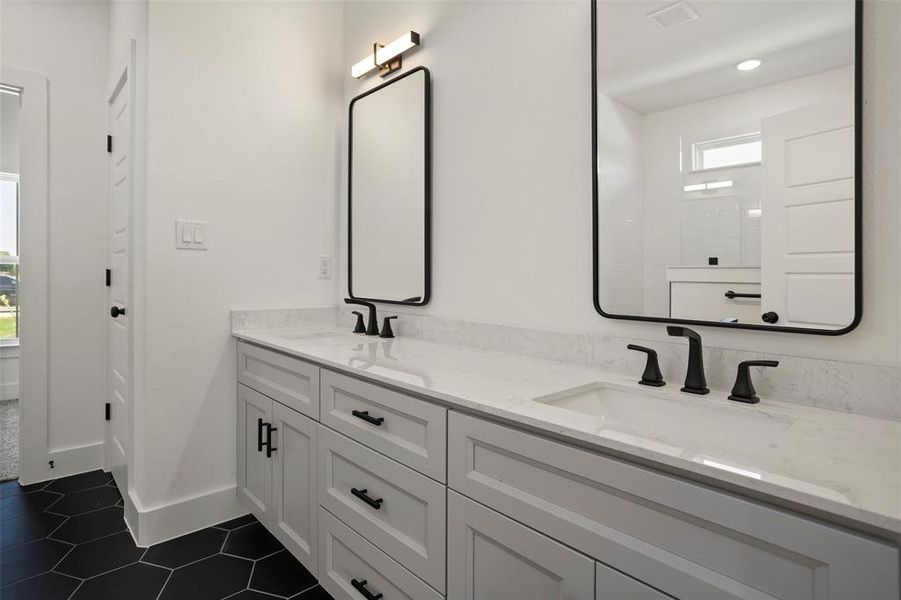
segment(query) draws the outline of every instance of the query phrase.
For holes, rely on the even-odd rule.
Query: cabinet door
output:
[[[272,400],[242,384],[238,384],[237,395],[237,490],[238,496],[255,516],[263,523],[268,523],[271,503],[271,461],[266,456],[265,448],[260,445],[265,435],[265,425],[271,422],[272,408]]]
[[[673,598],[601,563],[596,563],[596,580],[595,584],[596,590],[595,600],[669,600]]]
[[[595,561],[570,549],[555,541],[467,498],[448,490],[448,565],[447,589],[449,600],[492,600],[505,599],[530,600],[594,600]]]
[[[317,478],[316,467],[317,423],[295,411],[273,401],[273,426],[277,429],[273,434],[273,469],[271,530],[284,545],[313,575],[317,575],[318,549],[318,527],[317,520],[318,510],[316,486]]]

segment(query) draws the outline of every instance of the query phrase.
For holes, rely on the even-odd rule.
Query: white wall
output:
[[[235,484],[235,355],[229,327],[230,308],[333,304],[336,281],[318,279],[318,254],[331,254],[334,247],[339,123],[343,112],[339,79],[341,7],[338,3],[300,2],[152,2],[148,8],[147,135],[142,348],[143,381],[136,404],[136,462],[133,487],[143,509],[148,511]],[[208,251],[175,250],[175,219],[208,220]]]
[[[609,314],[642,314],[644,310],[644,195],[645,185],[642,136],[642,115],[599,92],[597,99],[598,105],[598,171],[599,239],[598,250],[601,305]]]
[[[433,302],[425,308],[404,310],[450,318],[565,331],[599,333],[652,341],[666,338],[663,325],[604,320],[592,308],[589,3],[561,1],[555,2],[349,2],[345,10],[345,72],[377,40],[390,40],[409,27],[423,34],[423,47],[404,60],[407,68],[421,63],[431,68],[434,85],[434,231]],[[901,242],[895,232],[901,224],[901,177],[896,166],[901,128],[897,106],[901,103],[896,64],[901,45],[896,34],[901,20],[901,2],[867,2],[864,32],[864,287],[864,321],[854,332],[838,338],[700,328],[709,346],[896,366],[901,365]],[[345,75],[345,101],[378,82],[376,76],[357,82]],[[339,296],[346,294],[346,282],[342,280]]]
[[[107,78],[107,38],[109,11],[107,2],[72,1],[21,2],[3,1],[0,58],[3,64],[40,73],[49,78],[50,130],[50,277],[48,450],[61,451],[83,447],[78,459],[68,463],[65,453],[56,459],[56,470],[60,475],[101,465],[100,445],[104,432],[103,409],[106,369],[101,350],[105,347],[105,289],[102,284],[106,245],[106,158],[104,142],[106,127],[105,90]]]

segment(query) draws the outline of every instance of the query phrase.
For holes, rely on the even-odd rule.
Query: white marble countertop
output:
[[[315,327],[298,329],[234,331],[235,337],[351,374],[355,374],[461,408],[512,421],[602,450],[610,450],[746,490],[901,536],[901,422],[858,416],[762,398],[761,404],[747,405],[727,400],[725,393],[714,391],[704,397],[680,393],[678,381],[654,390],[637,385],[633,379],[572,365],[410,338],[380,339]],[[673,412],[667,411],[667,434],[621,426],[601,416],[593,416],[535,401],[539,398],[600,381],[621,390],[654,395],[657,402],[672,402]],[[724,427],[702,427],[705,414]],[[740,434],[746,418],[749,431],[757,428],[761,433]],[[684,429],[671,423],[685,413]]]

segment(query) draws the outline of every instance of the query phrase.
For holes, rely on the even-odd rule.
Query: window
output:
[[[0,172],[0,341],[18,339],[18,320],[19,316],[18,293],[19,258],[18,237],[19,184],[18,175]]]
[[[762,145],[760,132],[700,142],[692,144],[692,171],[701,171],[713,169],[760,164],[762,157]]]

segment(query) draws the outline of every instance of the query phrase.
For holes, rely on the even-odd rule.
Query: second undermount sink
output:
[[[709,397],[688,397],[684,394],[657,389],[647,390],[622,384],[597,382],[534,399],[540,403],[592,416],[600,420],[600,428],[630,434],[635,437],[672,444],[679,447],[696,449],[740,445],[743,449],[752,451],[776,442],[792,423],[789,418],[762,410]]]

